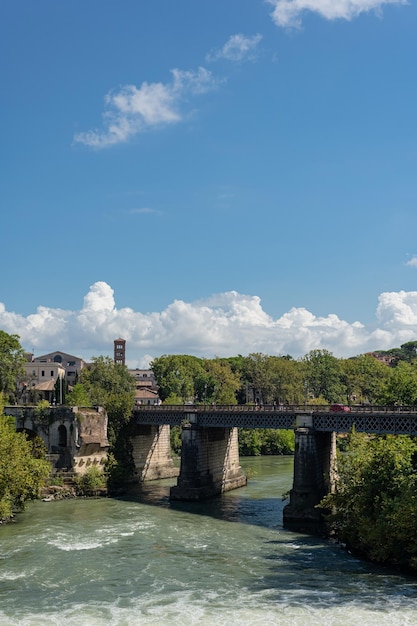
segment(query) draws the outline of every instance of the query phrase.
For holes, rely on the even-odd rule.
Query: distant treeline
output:
[[[330,404],[335,403],[385,405],[417,405],[417,341],[412,341],[392,350],[360,355],[346,359],[335,358],[328,350],[313,350],[300,359],[295,360],[290,356],[271,356],[260,353],[253,353],[247,356],[207,359],[186,355],[164,355],[155,359],[151,364],[158,384],[160,397],[167,404],[197,403],[236,404],[254,403],[261,404]]]

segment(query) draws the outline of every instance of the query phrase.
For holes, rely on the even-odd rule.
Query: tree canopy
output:
[[[91,404],[103,406],[106,410],[108,417],[108,434],[110,443],[114,444],[120,430],[130,419],[134,403],[135,385],[134,379],[129,372],[126,366],[115,362],[109,357],[100,356],[93,358],[90,366],[82,369],[80,375],[80,385],[77,389],[77,396],[85,399],[84,392],[85,391]]]
[[[20,344],[19,336],[15,334],[11,335],[0,329],[0,392],[3,393],[5,403],[12,403],[16,401],[17,397],[17,384],[24,374],[23,363],[26,361],[23,349]]]
[[[39,443],[29,441],[24,432],[16,432],[14,418],[3,415],[3,405],[0,398],[0,520],[8,520],[14,513],[24,509],[26,502],[37,498],[41,486],[49,475],[51,470],[50,465],[44,458],[46,451],[43,447],[39,452]]]
[[[321,506],[333,512],[328,516],[329,527],[336,537],[350,548],[376,562],[400,566],[417,572],[417,442],[408,436],[388,436],[370,437],[353,433],[348,451],[339,459],[338,470],[339,476],[335,491],[324,499]]]

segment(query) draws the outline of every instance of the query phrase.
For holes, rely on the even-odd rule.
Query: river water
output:
[[[299,626],[400,625],[417,624],[417,579],[399,575],[359,561],[330,543],[282,529],[282,494],[289,489],[292,479],[292,459],[284,457],[242,459],[242,465],[253,474],[248,486],[207,502],[194,504],[170,503],[168,497],[171,480],[147,484],[142,493],[128,499],[91,499],[33,503],[13,524],[0,526],[0,626],[72,626],[197,625],[252,626],[270,624]]]

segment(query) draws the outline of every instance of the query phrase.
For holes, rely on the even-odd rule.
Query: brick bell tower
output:
[[[114,340],[114,361],[116,364],[120,364],[125,365],[126,347],[126,340],[119,338]]]

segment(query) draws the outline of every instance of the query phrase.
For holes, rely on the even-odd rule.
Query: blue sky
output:
[[[59,349],[87,358],[112,352],[113,338],[126,337],[129,365],[141,366],[159,354],[179,352],[210,357],[258,352],[299,356],[314,348],[327,348],[337,356],[350,356],[377,348],[386,349],[417,338],[417,86],[415,64],[417,56],[417,9],[415,1],[339,0],[136,0],[110,1],[4,0],[0,12],[2,142],[1,194],[3,234],[1,247],[0,328],[20,335],[23,347],[38,354]]]

